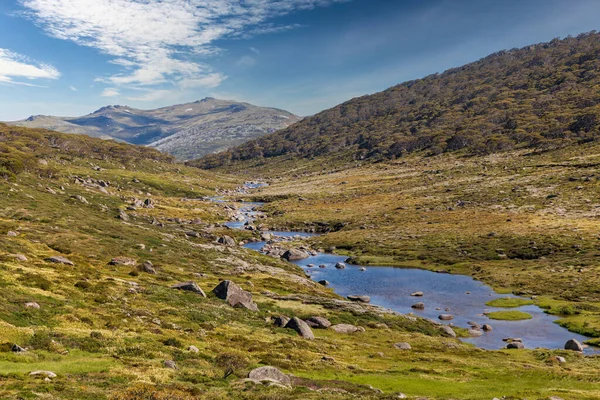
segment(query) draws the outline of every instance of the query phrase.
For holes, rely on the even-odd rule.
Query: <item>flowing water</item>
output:
[[[518,296],[497,294],[488,286],[467,276],[436,273],[420,269],[366,266],[354,265],[347,265],[345,269],[338,269],[334,267],[336,263],[345,261],[346,257],[327,253],[320,253],[306,259],[294,262],[316,281],[324,279],[330,282],[330,286],[341,296],[356,295],[367,295],[371,297],[371,303],[405,314],[411,312],[419,316],[436,320],[440,314],[450,314],[455,317],[449,324],[469,328],[468,321],[482,325],[488,323],[494,328],[489,332],[484,332],[482,336],[460,339],[485,349],[499,349],[505,347],[504,338],[521,338],[526,348],[535,348],[562,349],[567,340],[576,339],[582,342],[589,338],[570,332],[553,322],[558,318],[547,314],[537,306],[531,305],[509,309],[528,312],[533,318],[529,320],[517,321],[491,320],[483,313],[507,309],[488,307],[484,303],[497,298]],[[262,203],[243,203],[240,211],[245,220],[226,223],[231,228],[243,229],[245,222],[253,220]],[[301,232],[267,231],[278,237],[307,237],[316,235]],[[249,249],[260,251],[266,242],[256,242],[245,245]],[[421,301],[426,305],[424,310],[411,309],[411,305]],[[599,353],[600,349],[593,347],[585,347],[585,353]],[[423,297],[412,297],[411,293],[419,291],[424,293]],[[327,268],[318,268],[323,264]],[[310,263],[315,267],[307,267]]]

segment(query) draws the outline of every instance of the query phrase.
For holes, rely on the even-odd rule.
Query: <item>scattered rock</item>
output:
[[[482,327],[482,330],[488,332],[492,331],[493,330],[492,326],[488,324],[484,324]]]
[[[14,344],[11,349],[12,352],[21,353],[19,352],[24,352],[28,351],[24,348],[16,344]]]
[[[520,342],[510,342],[512,343],[508,343],[506,347],[508,349],[523,349],[526,347]]]
[[[46,261],[54,263],[67,265],[72,266],[76,265],[73,262],[66,258],[61,256],[52,256],[45,259]]]
[[[176,365],[175,361],[171,360],[165,360],[164,363],[164,367],[166,368],[173,369],[177,369],[177,365]]]
[[[119,266],[132,266],[137,264],[137,260],[127,257],[114,257],[116,258],[112,258],[108,265]]]
[[[21,254],[11,254],[10,257],[16,259],[18,261],[24,262],[28,261],[27,257],[25,255]]]
[[[28,302],[24,304],[25,308],[27,308],[40,309],[40,305],[36,302]]]
[[[455,332],[451,327],[446,325],[442,325],[441,327],[440,325],[440,329],[444,335],[445,336],[449,337],[456,338],[457,336]]]
[[[452,315],[448,314],[442,314],[438,316],[439,319],[445,321],[452,320],[454,317]]]
[[[365,267],[362,267],[358,270],[362,272],[366,271],[366,268]]]
[[[566,351],[567,350],[570,350],[579,352],[583,352],[583,346],[578,340],[574,339],[571,339],[566,342],[564,347]]]
[[[326,280],[321,280],[317,282],[323,286],[329,286],[330,284],[330,282]]]
[[[233,307],[242,307],[254,311],[258,311],[258,306],[252,301],[252,294],[246,291],[230,280],[226,280],[221,282],[218,286],[213,289],[213,293],[219,298],[228,302]]]
[[[254,369],[249,373],[248,378],[257,381],[261,382],[269,380],[270,381],[274,381],[280,384],[287,386],[291,386],[291,381],[289,377],[278,369],[274,367],[269,366],[265,366]]]
[[[218,243],[223,244],[227,246],[236,246],[237,243],[236,242],[232,237],[225,235],[218,239]]]
[[[469,328],[468,333],[471,337],[478,337],[483,335],[483,332],[479,330],[475,329],[470,329]]]
[[[364,328],[349,324],[338,324],[336,325],[331,325],[330,328],[331,329],[338,333],[345,333],[347,334],[357,332],[363,332]]]
[[[285,328],[294,329],[301,336],[306,339],[312,340],[314,339],[314,335],[311,329],[306,322],[294,316],[285,326]]]
[[[424,293],[419,291],[417,292],[410,293],[412,294],[409,296],[417,297],[421,297],[425,294]]]
[[[371,299],[369,296],[361,295],[351,295],[347,296],[347,298],[352,301],[362,302],[365,303],[369,303]]]
[[[335,264],[335,268],[338,269],[345,269],[346,267],[345,263],[339,262]]]
[[[89,203],[86,198],[80,195],[77,195],[70,197],[78,201],[83,204],[89,204]]]
[[[156,274],[156,270],[151,261],[145,261],[140,267],[142,271],[151,274]]]
[[[8,231],[7,234],[8,237],[16,237],[18,236],[17,232],[13,231]]]
[[[29,373],[30,376],[42,376],[46,378],[52,379],[57,377],[57,374],[51,371],[39,370],[38,371],[34,371]]]
[[[120,210],[119,214],[118,214],[117,218],[122,220],[123,221],[128,222],[130,219],[129,215],[123,210]]]
[[[411,346],[409,343],[405,342],[394,343],[394,348],[401,350],[411,350]]]
[[[174,289],[193,292],[198,294],[202,296],[202,297],[206,297],[206,295],[202,289],[194,282],[192,281],[187,281],[189,282],[184,282],[175,284],[170,287]]]
[[[199,349],[195,346],[192,345],[188,347],[187,350],[192,353],[199,353]]]
[[[556,356],[555,358],[556,360],[559,364],[563,364],[566,363],[566,359],[564,357],[560,356]]]
[[[295,261],[305,259],[309,257],[308,253],[302,250],[298,249],[289,249],[280,257],[288,261]]]
[[[282,327],[281,328],[285,327],[290,320],[290,318],[284,315],[280,315],[273,320],[273,324],[278,327]]]
[[[324,264],[320,264],[319,267],[320,268],[324,269],[325,267],[326,269],[326,265]]]
[[[419,302],[417,303],[412,305],[411,308],[416,309],[422,310],[425,309],[425,304],[423,302]]]
[[[306,323],[313,328],[320,329],[326,329],[330,327],[331,326],[331,322],[325,318],[323,317],[318,316],[314,316],[306,320]]]

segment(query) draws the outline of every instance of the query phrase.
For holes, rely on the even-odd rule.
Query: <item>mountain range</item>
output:
[[[33,128],[43,128],[67,133],[84,134],[94,137],[120,140],[133,144],[149,146],[174,155],[180,159],[193,159],[212,152],[221,151],[249,140],[278,130],[300,120],[298,116],[283,110],[256,106],[247,103],[207,98],[195,102],[171,106],[152,110],[141,110],[126,106],[114,105],[104,107],[90,114],[80,117],[60,117],[39,115],[7,124]]]

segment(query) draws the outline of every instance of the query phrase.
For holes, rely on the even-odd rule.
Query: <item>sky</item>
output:
[[[103,106],[120,104],[142,109],[149,109],[194,101],[207,97],[245,101],[257,105],[282,108],[302,116],[311,115],[357,96],[374,93],[408,80],[419,78],[473,61],[495,52],[600,29],[600,1],[594,0],[282,0],[0,0],[0,120],[11,121],[38,115],[78,116],[88,114]]]

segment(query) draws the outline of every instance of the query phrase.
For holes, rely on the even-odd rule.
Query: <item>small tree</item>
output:
[[[215,363],[217,367],[223,369],[224,373],[223,378],[225,379],[239,370],[247,367],[249,361],[244,357],[238,354],[232,353],[223,353],[216,357]]]

